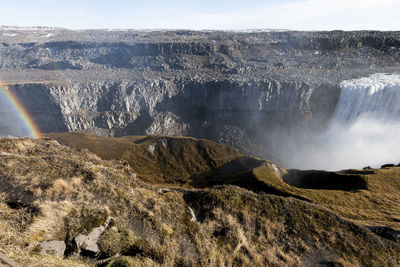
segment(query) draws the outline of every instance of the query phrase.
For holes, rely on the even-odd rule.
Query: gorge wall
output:
[[[0,79],[20,100],[43,132],[70,131],[85,131],[107,136],[138,135],[150,134],[187,135],[209,139],[236,147],[247,153],[274,160],[286,167],[290,166],[287,156],[297,145],[306,144],[319,132],[326,130],[341,95],[341,83],[346,80],[364,77],[377,73],[394,73],[400,71],[400,32],[298,32],[263,31],[253,32],[138,31],[98,30],[76,31],[51,28],[20,28],[2,27],[0,31]],[[6,120],[8,110],[0,109],[0,135],[14,135],[15,131]]]

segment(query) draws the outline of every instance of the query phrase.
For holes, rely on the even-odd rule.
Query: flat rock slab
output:
[[[97,243],[101,234],[104,232],[105,228],[104,226],[94,228],[88,235],[79,234],[75,239],[77,245],[79,249],[83,249],[91,252],[96,253],[100,252],[100,250]]]
[[[101,235],[105,230],[111,220],[110,216],[105,224],[95,228],[93,228],[91,232],[86,235],[82,234],[79,234],[75,239],[77,245],[79,250],[85,250],[92,253],[96,254],[100,252],[100,250],[98,246],[98,241]]]
[[[66,247],[66,245],[64,241],[57,240],[53,240],[51,241],[44,241],[39,244],[40,248],[41,246],[41,250],[40,254],[54,255],[55,256],[59,257],[63,257]]]
[[[3,253],[0,250],[0,267],[6,266],[7,267],[11,266],[12,267],[21,267],[23,266],[11,259]]]

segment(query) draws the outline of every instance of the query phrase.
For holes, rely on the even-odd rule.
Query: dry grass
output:
[[[218,213],[229,218],[223,220],[222,228],[227,230],[218,232],[223,240],[222,244],[234,244],[233,247],[228,247],[227,251],[232,251],[239,244],[247,244],[247,259],[251,258],[254,265],[255,259],[252,255],[255,251],[255,255],[263,255],[267,253],[270,257],[263,257],[262,265],[271,265],[280,266],[284,265],[297,266],[304,261],[304,257],[308,255],[307,263],[319,259],[314,263],[318,265],[321,261],[334,262],[341,261],[350,265],[364,265],[376,266],[386,262],[391,265],[396,263],[400,256],[400,250],[398,246],[390,242],[384,245],[380,243],[379,238],[361,226],[353,224],[334,214],[317,206],[308,204],[302,201],[273,196],[253,194],[231,186],[225,186],[220,188],[216,188],[208,192],[196,192],[191,205],[200,207],[205,221],[211,220],[215,223],[219,218]],[[240,237],[241,228],[247,239],[244,243]],[[232,228],[228,227],[236,221],[231,218],[236,218],[237,224]],[[240,233],[233,234],[231,228]],[[325,253],[320,255],[321,251]]]
[[[296,266],[315,261],[317,265],[322,261],[341,263],[345,265],[381,265],[385,262],[391,264],[400,258],[398,245],[375,236],[365,229],[347,221],[318,206],[288,197],[280,197],[255,193],[233,186],[226,186],[194,190],[176,188],[176,183],[165,192],[160,192],[166,185],[151,185],[139,182],[125,161],[104,161],[88,151],[78,151],[45,139],[38,140],[22,139],[0,139],[0,230],[0,248],[14,259],[27,266],[95,266],[97,260],[73,254],[63,259],[35,254],[35,248],[40,241],[59,239],[69,242],[79,233],[87,231],[101,223],[109,216],[113,217],[118,231],[109,229],[101,236],[100,245],[103,257],[126,256],[114,260],[147,266],[235,266],[244,265],[267,266]],[[254,168],[246,169],[239,174],[251,174],[254,179],[283,194],[293,194],[316,198],[312,191],[289,186],[280,179],[269,163],[263,163]],[[209,151],[205,155],[223,155],[227,153],[224,147],[223,152]],[[193,222],[189,210],[190,206],[195,212],[198,221]],[[141,144],[154,141],[145,139]],[[219,178],[226,177],[224,172]]]

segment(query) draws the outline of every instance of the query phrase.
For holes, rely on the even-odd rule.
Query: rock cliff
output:
[[[363,77],[376,73],[392,73],[400,71],[400,32],[291,32],[269,31],[247,32],[165,31],[93,30],[79,31],[51,28],[20,28],[2,27],[0,31],[0,79],[21,101],[43,132],[68,131],[86,131],[108,136],[120,136],[134,134],[190,135],[210,139],[237,147],[250,154],[260,155],[282,162],[275,148],[276,143],[285,142],[282,134],[276,134],[277,129],[308,134],[298,134],[303,137],[324,128],[334,112],[341,91],[340,84],[343,80]],[[303,142],[302,137],[294,142]]]

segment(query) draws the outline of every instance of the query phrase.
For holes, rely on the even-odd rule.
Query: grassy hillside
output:
[[[87,149],[106,160],[125,160],[132,168],[142,181],[154,183],[164,183],[180,185],[188,184],[194,175],[215,169],[232,160],[242,157],[241,152],[235,149],[206,140],[201,140],[188,137],[144,136],[128,136],[120,138],[108,138],[82,133],[53,133],[46,136],[71,147],[81,149]]]
[[[391,168],[377,169],[370,171],[358,171],[357,178],[355,178],[350,175],[349,179],[349,184],[353,184],[353,188],[340,189],[342,186],[337,189],[333,188],[329,189],[306,189],[296,188],[295,191],[313,202],[324,206],[346,218],[364,225],[390,226],[400,230],[400,167],[389,167]]]
[[[82,133],[58,133],[47,135],[63,144],[77,148],[86,148],[104,159],[126,159],[141,180],[151,183],[158,183],[172,185],[183,185],[194,188],[202,188],[225,184],[237,185],[259,193],[263,192],[283,196],[291,196],[324,206],[346,218],[364,225],[389,226],[400,230],[400,167],[390,167],[373,170],[350,170],[338,172],[316,171],[285,170],[270,162],[255,158],[243,156],[239,151],[230,148],[210,141],[181,137],[165,137],[161,136],[141,137],[106,138]],[[152,144],[156,144],[153,155],[147,149]],[[168,142],[167,150],[161,143]]]
[[[209,166],[184,182],[185,187],[179,187],[180,181],[169,184],[164,179],[144,182],[124,160],[104,160],[84,149],[78,150],[69,148],[49,139],[36,140],[26,139],[0,139],[0,250],[25,266],[249,266],[396,266],[396,262],[400,262],[400,244],[374,234],[363,226],[335,213],[333,209],[345,211],[347,206],[332,201],[332,210],[311,202],[321,201],[327,208],[329,201],[339,196],[353,200],[360,198],[360,194],[377,194],[374,183],[368,179],[375,179],[373,175],[386,175],[391,169],[380,170],[363,178],[367,180],[368,189],[349,191],[330,189],[307,189],[292,186],[281,180],[289,173],[270,162],[241,156],[235,149],[232,154],[240,156],[216,167]],[[75,241],[79,234],[87,233],[109,221],[98,241],[99,253],[94,255],[77,249]],[[42,241],[60,240],[68,246],[63,258],[40,254],[38,246]],[[226,152],[216,151],[208,154],[226,156]],[[192,142],[208,142],[192,139],[177,139]],[[151,142],[156,142],[160,137],[150,137]],[[386,202],[375,204],[383,209]],[[230,149],[215,144],[216,148]],[[129,137],[136,141],[144,138]],[[139,146],[148,140],[134,144]],[[213,160],[219,162],[217,156]]]
[[[203,140],[185,137],[151,136],[146,137],[138,136],[128,136],[120,138],[109,138],[83,133],[52,133],[46,134],[47,138],[52,138],[63,144],[76,149],[87,149],[105,160],[125,160],[140,180],[146,183],[173,186],[182,186],[186,188],[205,188],[225,184],[237,185],[255,191],[287,196],[291,194],[290,187],[280,178],[286,171],[273,163],[253,157],[244,156],[240,151],[208,140]]]

